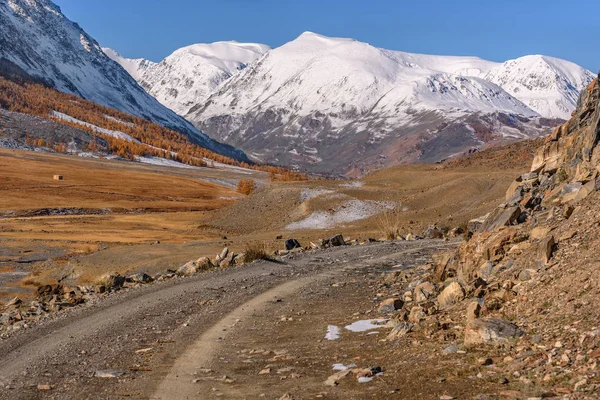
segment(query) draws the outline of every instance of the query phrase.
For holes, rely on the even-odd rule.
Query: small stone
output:
[[[483,366],[487,366],[495,364],[494,363],[493,359],[489,358],[479,358],[478,360],[478,364]]]
[[[338,385],[341,380],[351,374],[352,372],[351,370],[347,369],[348,370],[339,371],[332,375],[328,377],[328,378],[324,383],[325,385],[330,386],[334,386]]]
[[[259,375],[266,375],[271,373],[271,368],[266,368],[262,369],[259,373]]]
[[[454,398],[455,397],[445,394],[441,396],[438,398],[441,400],[453,400]]]
[[[458,352],[459,348],[459,347],[455,345],[451,345],[442,350],[442,354],[448,355],[449,354],[454,354]]]
[[[45,384],[38,384],[37,387],[38,390],[43,391],[51,390],[53,388],[49,385]]]
[[[117,378],[124,375],[126,371],[114,370],[97,370],[94,375],[95,377],[102,378]]]

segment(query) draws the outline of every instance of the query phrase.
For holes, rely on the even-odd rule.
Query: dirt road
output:
[[[162,282],[112,295],[94,304],[71,310],[0,343],[0,399],[61,398],[119,398],[123,397],[168,399],[191,398],[254,398],[261,395],[267,398],[278,398],[287,386],[279,375],[275,382],[256,383],[256,372],[235,368],[238,377],[213,376],[219,371],[236,364],[226,356],[241,343],[252,345],[265,341],[273,347],[284,348],[280,354],[289,354],[281,358],[293,359],[291,355],[319,347],[311,340],[324,337],[327,324],[298,328],[277,321],[310,323],[310,314],[339,320],[342,314],[352,318],[353,304],[345,302],[353,295],[356,306],[373,295],[360,282],[361,276],[373,275],[391,267],[406,268],[425,262],[432,252],[452,245],[441,241],[420,241],[416,242],[380,243],[366,246],[344,247],[318,252],[292,255],[280,262],[260,262],[246,266],[204,273],[194,277]],[[322,382],[330,369],[300,378],[303,387],[323,391]],[[281,317],[280,312],[293,313],[294,317]],[[238,354],[254,353],[248,349],[239,349]],[[108,372],[116,378],[98,377]],[[267,349],[262,354],[276,354]]]

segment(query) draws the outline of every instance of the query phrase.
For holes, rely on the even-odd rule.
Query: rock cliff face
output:
[[[579,203],[598,189],[598,177],[600,170],[600,147],[598,143],[600,136],[600,84],[597,78],[580,94],[577,107],[569,121],[556,128],[536,154],[530,171],[519,176],[508,189],[505,202],[489,214],[480,225],[472,224],[476,228],[472,239],[462,246],[458,254],[457,272],[462,279],[469,280],[479,276],[480,267],[487,262],[498,263],[505,260],[509,256],[526,248],[532,257],[529,261],[521,260],[521,265],[536,268],[548,262],[556,240],[550,233],[557,225],[569,218]],[[513,249],[519,242],[522,249]]]
[[[600,78],[592,82],[580,95],[572,118],[554,130],[537,153],[530,170],[519,176],[507,190],[505,202],[484,217],[469,222],[470,240],[463,242],[457,251],[439,255],[429,275],[420,277],[419,282],[429,278],[435,287],[444,288],[437,299],[439,311],[430,313],[429,320],[437,320],[438,325],[447,320],[464,324],[463,333],[458,339],[473,354],[480,350],[490,353],[488,346],[497,346],[494,370],[522,386],[511,398],[552,397],[567,393],[568,398],[596,399],[600,390],[598,375],[600,368],[600,331],[598,327],[600,286],[598,249],[600,245],[600,192],[598,183],[600,168]],[[443,294],[449,291],[461,294],[449,305]]]

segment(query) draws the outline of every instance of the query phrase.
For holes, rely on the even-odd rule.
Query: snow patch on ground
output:
[[[340,187],[351,188],[360,188],[364,186],[364,182],[360,181],[353,181],[351,182],[350,182],[339,185]]]
[[[388,202],[376,201],[349,200],[338,207],[332,212],[317,211],[313,213],[304,219],[290,224],[286,226],[285,230],[316,229],[325,229],[335,227],[342,224],[365,219],[377,214],[383,210],[394,208],[393,204]]]
[[[140,142],[129,135],[123,132],[110,130],[103,128],[97,126],[84,121],[79,120],[70,116],[66,114],[55,111],[51,111],[51,116],[70,122],[78,124],[92,129],[93,131],[111,136],[117,138],[141,144]]]
[[[334,325],[329,325],[325,337],[326,340],[335,340],[339,339],[341,331],[339,327]]]
[[[345,365],[341,363],[335,363],[337,364],[333,364],[332,369],[335,371],[341,371],[356,367],[356,364],[352,363],[354,364]]]
[[[357,321],[349,325],[345,326],[345,330],[346,329],[353,332],[363,332],[375,329],[380,329],[383,324],[387,323],[388,319],[375,319],[373,320],[363,320]]]
[[[163,158],[155,157],[146,157],[136,156],[136,161],[143,163],[148,164],[167,167],[184,168],[189,169],[199,169],[200,167],[193,166],[181,163],[176,161]]]
[[[334,191],[326,189],[315,189],[305,188],[301,190],[300,199],[300,201],[303,202],[310,200],[310,199],[318,197],[322,195],[334,193]]]

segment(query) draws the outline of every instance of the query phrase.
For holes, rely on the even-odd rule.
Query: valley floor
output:
[[[208,398],[278,398],[288,392],[296,398],[320,397],[346,399],[355,398],[436,398],[449,392],[458,397],[501,390],[502,386],[466,378],[470,355],[433,356],[431,342],[380,344],[390,328],[353,333],[342,327],[356,321],[377,318],[372,299],[374,288],[382,272],[395,268],[408,269],[428,260],[431,253],[454,245],[438,241],[418,241],[342,248],[291,256],[279,262],[264,261],[247,266],[205,273],[194,277],[164,282],[111,295],[99,303],[71,310],[0,343],[0,379],[5,388],[0,396],[7,399],[58,398]],[[333,388],[322,383],[333,373],[333,366],[340,363],[364,368],[380,366],[385,372],[368,383],[359,383],[350,377]],[[342,331],[339,340],[324,340],[329,325],[339,325]],[[98,371],[111,371],[119,378],[101,378]]]

